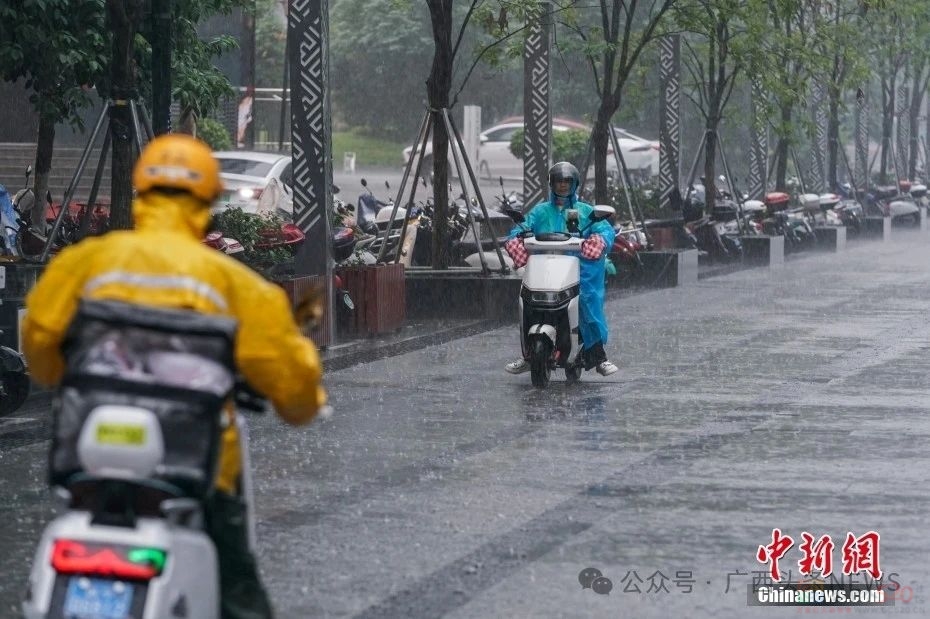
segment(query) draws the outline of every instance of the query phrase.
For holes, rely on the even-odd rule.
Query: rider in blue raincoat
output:
[[[598,234],[604,242],[604,248],[597,259],[592,260],[581,258],[580,263],[580,283],[579,328],[583,344],[583,358],[585,369],[595,368],[599,374],[606,376],[617,371],[617,366],[608,360],[604,347],[608,340],[608,326],[604,313],[605,291],[605,267],[607,251],[613,244],[615,233],[609,221],[600,221],[589,226],[589,217],[593,210],[592,206],[579,200],[576,195],[581,180],[577,167],[567,162],[558,162],[550,168],[548,175],[550,191],[549,200],[536,205],[526,216],[525,221],[512,229],[509,234],[510,239],[516,238],[522,231],[531,230],[535,234],[567,231],[565,211],[573,208],[579,212],[579,226],[586,240]],[[508,364],[505,368],[508,373],[519,374],[527,371],[531,368],[527,359],[522,358]]]

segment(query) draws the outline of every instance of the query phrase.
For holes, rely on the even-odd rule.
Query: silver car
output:
[[[509,179],[521,179],[523,175],[523,161],[514,156],[510,150],[511,139],[516,132],[524,128],[523,117],[511,117],[480,133],[479,138],[480,142],[477,161],[472,162],[479,177],[493,180],[500,176]],[[659,142],[645,139],[618,128],[614,129],[627,167],[633,175],[648,179],[659,172]],[[554,132],[567,131],[571,129],[591,130],[590,126],[580,122],[554,117],[552,127]],[[617,167],[612,148],[608,150],[607,168],[610,173],[616,173]],[[431,167],[432,145],[430,141],[426,148],[425,170]],[[404,163],[408,161],[413,150],[412,145],[403,150]],[[454,165],[450,156],[450,166]],[[449,168],[454,174],[454,167]]]
[[[235,207],[239,207],[249,213],[258,213],[262,210],[260,205],[268,201],[261,201],[263,193],[268,190],[282,191],[289,198],[291,190],[293,171],[290,155],[269,152],[243,151],[223,151],[213,152],[214,156],[220,163],[223,191],[213,206],[214,210]]]

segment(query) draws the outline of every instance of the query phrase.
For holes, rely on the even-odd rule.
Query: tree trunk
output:
[[[29,216],[32,226],[40,232],[44,232],[47,205],[46,196],[48,190],[55,135],[55,120],[40,115],[35,167],[35,173],[33,189],[35,197],[35,203]]]
[[[133,43],[142,7],[141,0],[107,0],[108,16],[113,37],[111,67],[111,96],[115,104],[111,110],[110,125],[112,136],[111,202],[109,224],[109,229],[127,229],[132,226],[131,211],[132,192],[131,175],[134,162],[133,139],[133,125],[129,102],[136,98],[136,82]]]
[[[785,191],[787,186],[786,182],[789,151],[790,137],[783,135],[779,135],[778,142],[776,148],[776,191]],[[793,107],[790,103],[781,107],[781,132],[790,127],[792,116]]]
[[[838,186],[838,161],[840,144],[839,143],[839,93],[830,88],[828,95],[827,160],[827,191],[835,191]]]
[[[893,137],[893,122],[894,118],[892,113],[893,107],[893,103],[888,110],[883,110],[882,127],[881,162],[879,183],[884,184],[888,183],[888,175],[889,167],[893,167],[893,163],[891,160],[893,153],[891,148]],[[894,98],[892,94],[892,102]]]
[[[617,109],[612,97],[604,95],[599,106],[595,123],[592,132],[595,179],[595,204],[611,204],[611,197],[608,192],[607,181],[607,169],[606,165],[608,149],[611,143],[610,134],[610,127],[612,115]],[[618,173],[622,179],[622,171],[618,169]]]
[[[449,140],[441,110],[448,108],[451,83],[453,57],[452,50],[452,3],[430,0],[428,4],[431,18],[434,43],[434,54],[430,75],[427,81],[427,91],[430,108],[437,111],[431,113],[433,149],[434,213],[432,247],[432,267],[436,269],[447,269],[452,262],[449,226],[448,155]]]
[[[882,77],[881,84],[883,94],[881,151],[879,177],[879,183],[883,184],[887,183],[887,176],[891,153],[891,148],[893,136],[893,125],[896,94],[896,81],[893,74],[891,78]]]
[[[187,134],[196,137],[197,135],[197,117],[192,107],[185,107],[181,113],[178,122],[177,132]]]
[[[924,94],[924,89],[920,88],[923,74],[923,65],[916,72],[915,80],[911,91],[912,93],[911,105],[909,111],[909,144],[908,179],[916,180],[920,146],[919,141],[920,110],[923,102]]]
[[[711,214],[715,206],[716,198],[715,166],[718,143],[717,128],[718,122],[712,117],[708,117],[706,124],[706,136],[704,152],[705,204],[705,214]]]

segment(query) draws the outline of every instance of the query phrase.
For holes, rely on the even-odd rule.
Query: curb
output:
[[[321,352],[324,373],[342,370],[358,364],[400,355],[434,345],[444,343],[496,329],[510,323],[511,321],[491,319],[485,319],[461,324],[419,335],[413,335],[396,341],[382,342],[375,340],[355,340],[345,345],[346,349],[342,350],[337,346]]]

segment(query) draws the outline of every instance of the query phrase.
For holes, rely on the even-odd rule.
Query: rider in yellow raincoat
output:
[[[24,350],[33,379],[48,386],[59,384],[65,364],[60,345],[81,299],[110,300],[161,308],[184,309],[236,318],[238,325],[234,352],[237,367],[251,386],[270,399],[279,415],[292,424],[308,423],[326,403],[326,394],[321,384],[321,364],[315,345],[300,333],[284,291],[237,261],[201,243],[210,221],[210,207],[221,191],[219,166],[207,145],[189,136],[179,134],[156,137],[142,152],[132,175],[138,196],[133,205],[134,230],[111,232],[64,249],[51,263],[28,296],[23,331]],[[214,505],[207,508],[208,528],[220,558],[224,617],[268,617],[271,611],[246,542],[243,502],[236,495],[241,463],[235,423],[229,423],[223,435]]]

